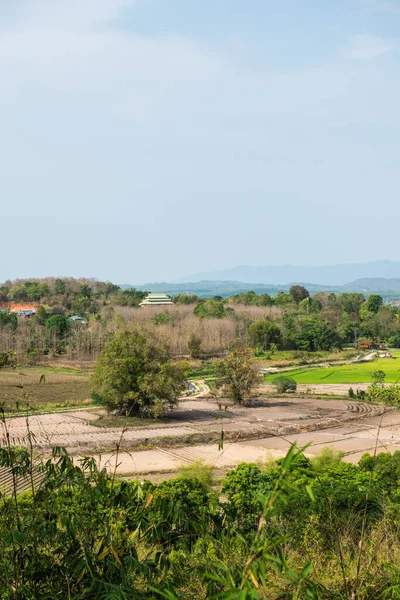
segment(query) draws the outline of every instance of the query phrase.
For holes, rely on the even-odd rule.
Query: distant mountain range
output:
[[[288,291],[293,283],[288,283],[283,285],[279,285],[256,283],[248,283],[236,281],[213,281],[205,280],[200,282],[170,283],[164,282],[147,284],[140,286],[133,286],[126,284],[121,286],[122,288],[137,287],[137,289],[153,292],[163,292],[172,296],[183,292],[195,294],[201,297],[211,297],[217,295],[224,297],[247,291],[252,290],[259,294],[264,293],[275,295],[280,291]],[[307,288],[309,292],[314,293],[321,291],[338,292],[358,292],[367,294],[378,293],[387,299],[400,298],[400,278],[396,279],[374,278],[363,278],[341,286],[331,286],[300,282],[300,284]]]
[[[344,291],[351,289],[352,291],[371,292],[400,292],[400,278],[363,278],[365,279],[360,279],[340,287]]]
[[[284,285],[290,282],[313,282],[321,286],[342,286],[360,279],[383,278],[395,279],[400,278],[400,263],[388,260],[381,260],[360,264],[344,264],[321,266],[295,266],[291,265],[269,266],[240,266],[220,271],[200,273],[180,278],[174,283],[186,283],[204,281],[234,281],[246,283],[259,282],[260,284]]]
[[[189,276],[174,282],[149,283],[135,286],[126,284],[120,287],[124,288],[135,287],[141,290],[152,292],[162,292],[172,295],[184,292],[196,294],[201,297],[208,297],[216,295],[225,296],[233,295],[240,292],[252,290],[258,293],[268,293],[273,296],[280,291],[287,291],[294,284],[304,285],[310,292],[315,293],[321,291],[344,292],[351,291],[369,294],[374,292],[379,293],[386,298],[400,298],[400,262],[381,260],[360,264],[331,265],[315,267],[293,266],[289,265],[256,267],[241,266],[226,270]]]

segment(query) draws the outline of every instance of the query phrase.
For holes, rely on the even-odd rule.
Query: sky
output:
[[[378,259],[399,260],[400,174],[400,0],[77,0],[16,0],[0,3],[0,253],[0,281],[19,277],[82,276],[122,283],[172,281],[186,275],[244,265],[315,265],[362,262]]]

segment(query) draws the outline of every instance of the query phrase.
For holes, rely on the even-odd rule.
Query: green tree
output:
[[[281,324],[281,328],[283,344],[284,348],[289,349],[297,349],[297,336],[298,334],[296,325],[295,316],[289,313],[285,313],[282,318]]]
[[[93,302],[93,298],[86,295],[79,294],[75,296],[72,302],[71,306],[73,311],[75,315],[84,316],[90,312],[95,312],[96,308],[95,307],[95,303]]]
[[[113,294],[115,294],[120,291],[121,287],[117,285],[110,282],[107,282],[105,285],[105,293],[107,296]]]
[[[276,295],[274,299],[274,303],[279,306],[285,306],[293,302],[293,299],[291,295],[286,293],[282,291],[279,291]]]
[[[363,455],[359,463],[360,468],[364,471],[372,472],[381,489],[385,494],[395,496],[398,502],[399,495],[400,467],[400,451],[395,451],[392,455],[388,453],[380,453],[375,456],[371,456],[369,453]]]
[[[124,331],[115,335],[113,339],[107,343],[97,360],[92,383],[94,392],[102,398],[110,410],[116,409],[120,414],[144,416],[160,416],[168,407],[172,407],[177,402],[179,395],[185,390],[185,380],[188,375],[190,367],[186,361],[171,362],[169,348],[164,342],[158,342],[138,331]]]
[[[46,322],[46,328],[51,334],[55,334],[59,339],[65,337],[69,327],[69,323],[67,319],[64,315],[56,314],[49,317]]]
[[[61,279],[56,279],[54,283],[54,288],[53,286],[54,294],[59,295],[65,294],[66,290],[66,286],[65,282]]]
[[[382,305],[383,304],[383,300],[381,296],[379,295],[373,294],[368,297],[367,304],[367,308],[370,312],[375,313],[377,313]]]
[[[304,318],[300,324],[300,330],[297,336],[296,343],[298,348],[302,350],[308,351],[331,350],[332,348],[341,346],[341,341],[336,330],[328,324],[316,317],[309,318]]]
[[[275,344],[279,347],[282,341],[282,337],[280,328],[277,323],[268,318],[261,320],[252,322],[248,328],[248,334],[249,344],[254,348],[261,348],[265,351],[271,348],[271,344]]]
[[[191,357],[195,359],[200,357],[201,353],[201,345],[202,341],[199,335],[198,336],[195,332],[191,332],[189,336],[188,345],[189,352]]]
[[[13,301],[18,300],[26,299],[27,298],[26,294],[26,290],[25,286],[19,285],[21,286],[12,286],[9,290],[8,295],[8,299]]]
[[[400,348],[400,329],[398,329],[391,335],[388,341],[389,346],[393,347],[394,348]]]
[[[376,370],[371,373],[371,378],[373,383],[379,384],[383,384],[386,377],[386,375],[384,371],[380,370]]]
[[[41,304],[37,309],[35,317],[35,321],[40,325],[44,326],[46,323],[48,316],[48,315],[45,308]]]
[[[247,349],[235,349],[225,358],[220,360],[217,366],[217,386],[223,388],[223,390],[234,403],[239,404],[244,404],[249,397],[257,382],[258,377],[257,370],[251,359],[251,352]]]
[[[118,291],[113,299],[113,303],[117,305],[124,306],[139,307],[140,303],[148,294],[148,292],[136,290],[135,288],[131,288],[124,290]]]
[[[18,322],[17,315],[14,313],[9,312],[5,311],[0,311],[0,330],[1,330],[7,326],[13,331],[16,331],[18,327]]]
[[[309,297],[309,293],[307,289],[303,286],[299,285],[295,285],[290,288],[289,293],[293,300],[297,304],[298,304],[303,300]]]
[[[273,305],[273,298],[267,293],[263,293],[258,296],[257,306],[269,306]]]
[[[79,295],[86,298],[91,298],[93,293],[91,286],[85,283],[83,284],[81,284],[79,291]]]
[[[174,304],[185,304],[183,305],[193,304],[198,302],[198,296],[194,294],[180,293],[181,294],[177,294],[173,299]]]
[[[361,306],[365,302],[365,298],[362,294],[358,293],[343,293],[336,297],[335,305],[348,314],[358,314]]]

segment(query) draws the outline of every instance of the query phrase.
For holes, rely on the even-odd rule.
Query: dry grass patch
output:
[[[47,367],[28,367],[12,369],[7,368],[0,371],[0,403],[9,411],[14,411],[19,407],[20,411],[25,405],[27,400],[32,408],[37,409],[68,407],[79,406],[91,403],[89,377],[88,373],[64,369],[55,369]],[[44,377],[41,383],[42,374]]]

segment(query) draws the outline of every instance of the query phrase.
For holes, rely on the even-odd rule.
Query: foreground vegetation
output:
[[[211,470],[202,465],[185,467],[179,477],[156,485],[146,481],[120,482],[113,473],[99,471],[93,459],[83,459],[80,464],[72,461],[64,450],[55,447],[52,459],[37,464],[31,451],[8,446],[0,449],[0,466],[10,469],[16,483],[22,475],[32,482],[30,491],[19,495],[16,485],[0,499],[0,598],[18,600],[52,600],[56,598],[106,600],[148,599],[191,600],[210,599],[249,600],[278,598],[305,599],[371,599],[398,598],[400,589],[399,558],[400,503],[399,499],[400,453],[363,457],[358,466],[344,463],[338,454],[327,450],[311,461],[293,446],[285,459],[258,465],[242,464],[228,473],[221,487],[215,487]],[[40,484],[34,474],[41,472]]]

